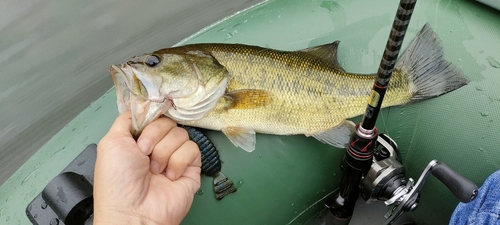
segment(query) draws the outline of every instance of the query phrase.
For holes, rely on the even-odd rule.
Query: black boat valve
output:
[[[52,179],[46,186],[28,205],[25,212],[32,224],[37,225],[47,224],[56,225],[67,225],[71,224],[82,225],[91,225],[93,222],[93,191],[94,169],[97,151],[97,144],[91,144],[84,149],[63,171]]]
[[[385,224],[391,224],[399,218],[404,213],[415,210],[418,206],[420,193],[429,175],[432,174],[440,180],[454,195],[460,201],[466,203],[471,201],[475,198],[478,189],[475,184],[454,171],[445,164],[436,160],[432,160],[424,170],[416,183],[410,178],[406,181],[405,174],[405,170],[401,162],[401,157],[398,148],[394,141],[384,134],[380,134],[377,140],[377,144],[372,165],[369,172],[365,176],[360,186],[361,197],[368,203],[380,201],[385,201],[385,204],[390,207],[385,216],[386,220]]]

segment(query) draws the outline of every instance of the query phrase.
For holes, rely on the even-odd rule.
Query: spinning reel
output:
[[[401,154],[395,142],[388,136],[384,134],[380,134],[377,139],[373,160],[371,167],[360,183],[360,196],[368,203],[383,201],[386,205],[390,207],[388,211],[385,215],[386,220],[386,224],[391,224],[406,212],[413,211],[418,207],[420,194],[422,188],[430,174],[432,174],[448,187],[458,200],[462,202],[468,202],[474,199],[477,193],[477,188],[475,184],[455,172],[445,164],[436,160],[432,160],[423,171],[416,183],[412,178],[405,179],[405,169],[402,163]]]

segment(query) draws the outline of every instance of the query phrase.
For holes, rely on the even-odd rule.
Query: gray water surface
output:
[[[202,28],[261,1],[262,0],[227,0],[139,1],[121,0],[61,1],[5,0],[0,9],[0,184],[10,177],[23,163],[60,129],[113,85],[107,69],[110,64],[120,63],[135,55],[171,46]]]

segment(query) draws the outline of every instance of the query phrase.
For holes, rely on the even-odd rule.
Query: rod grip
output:
[[[443,162],[439,162],[432,168],[431,173],[443,183],[453,194],[458,200],[464,203],[470,202],[475,198],[477,194],[478,188],[476,184],[459,174],[453,170]]]

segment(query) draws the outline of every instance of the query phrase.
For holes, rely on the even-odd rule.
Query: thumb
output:
[[[115,121],[106,135],[99,141],[97,151],[98,156],[104,154],[112,149],[125,144],[134,144],[135,142],[132,137],[130,130],[132,126],[131,115],[130,111],[127,111],[118,116]],[[128,143],[130,139],[132,142]]]
[[[130,111],[126,111],[118,116],[108,132],[108,134],[118,135],[122,135],[128,137],[132,137],[131,133],[132,123],[132,116]]]

